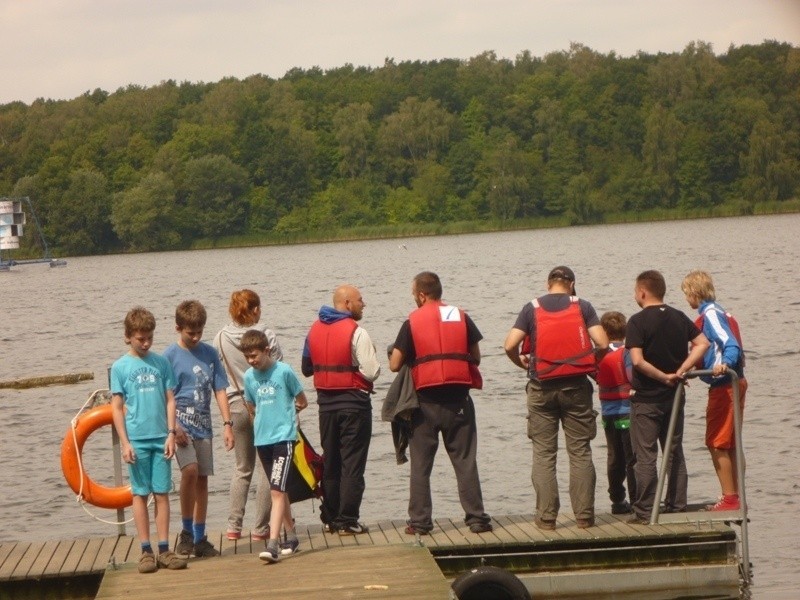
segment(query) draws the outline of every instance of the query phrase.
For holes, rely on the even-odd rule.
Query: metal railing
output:
[[[751,572],[749,551],[747,505],[745,489],[745,466],[742,442],[742,416],[740,398],[739,377],[735,371],[728,368],[725,374],[730,377],[733,394],[733,407],[736,462],[736,472],[740,505],[741,545],[741,572],[744,582],[749,584],[751,580]],[[653,506],[650,519],[651,526],[658,523],[661,502],[671,454],[675,428],[680,410],[684,401],[684,381],[680,381],[676,388],[667,434],[663,450],[662,462],[659,474],[655,500]],[[688,371],[684,376],[684,380],[706,375],[714,375],[713,371],[709,369]]]

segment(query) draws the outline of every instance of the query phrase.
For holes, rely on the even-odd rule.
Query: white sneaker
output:
[[[299,540],[290,540],[285,542],[280,545],[280,553],[283,555],[290,555],[299,551]]]
[[[263,561],[271,563],[277,563],[280,559],[280,555],[279,551],[273,551],[268,548],[267,550],[260,553],[259,558]]]

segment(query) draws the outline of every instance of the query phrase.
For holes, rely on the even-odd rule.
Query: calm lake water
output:
[[[628,315],[638,310],[631,296],[635,276],[647,267],[662,270],[668,283],[667,301],[691,314],[678,287],[683,276],[694,267],[712,272],[721,302],[736,315],[742,326],[748,361],[749,390],[744,433],[755,599],[796,598],[800,583],[797,524],[800,465],[800,333],[800,297],[800,215],[787,215],[423,238],[70,259],[67,268],[52,269],[45,265],[25,265],[0,275],[0,380],[73,372],[93,371],[96,380],[76,385],[24,390],[0,390],[0,457],[0,541],[30,541],[112,534],[117,530],[86,515],[63,480],[59,463],[60,445],[72,417],[94,389],[107,387],[106,370],[125,349],[121,319],[132,305],[143,304],[157,316],[154,348],[159,352],[175,339],[173,311],[179,301],[195,297],[205,304],[209,317],[204,338],[208,341],[228,320],[227,308],[230,291],[248,286],[262,295],[263,319],[276,331],[288,362],[299,372],[302,342],[321,304],[330,302],[331,289],[345,281],[359,286],[366,302],[363,322],[382,356],[412,306],[410,279],[421,270],[434,270],[442,277],[445,301],[465,307],[482,331],[484,390],[474,393],[479,423],[479,462],[487,512],[499,514],[530,513],[535,509],[530,473],[530,445],[526,436],[524,375],[506,359],[501,345],[523,303],[544,292],[546,275],[553,265],[568,264],[576,271],[578,293],[592,302],[598,311],[619,310]],[[362,515],[364,521],[406,517],[408,465],[396,466],[388,424],[380,422],[380,404],[392,378],[385,361],[374,402],[374,428]],[[685,443],[690,479],[690,502],[713,500],[719,487],[704,442],[705,387],[696,381],[688,390]],[[208,519],[212,531],[225,527],[232,458],[217,440]],[[434,516],[461,516],[451,467],[442,450],[433,475]],[[87,468],[98,481],[111,469],[107,437],[95,434],[87,445]],[[605,474],[605,442],[601,432],[593,445],[598,473],[597,510],[609,510]],[[319,446],[315,403],[301,415],[301,424],[315,446]],[[318,523],[318,513],[309,501],[295,506],[298,522]],[[562,441],[559,471],[565,512],[570,510],[566,486],[567,468]],[[172,505],[172,532],[179,527],[177,498]],[[99,517],[113,519],[113,512],[93,509]],[[252,527],[252,515],[246,515],[245,527]]]

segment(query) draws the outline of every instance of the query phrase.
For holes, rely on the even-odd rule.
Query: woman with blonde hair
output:
[[[271,357],[276,360],[283,360],[282,351],[273,331],[259,322],[261,315],[261,302],[257,293],[249,289],[235,290],[231,295],[229,310],[232,321],[218,332],[213,341],[213,345],[218,351],[229,380],[227,391],[233,425],[235,458],[236,462],[230,486],[230,510],[226,535],[229,540],[240,539],[245,508],[256,461],[252,417],[244,400],[242,390],[243,376],[249,365],[239,348],[241,337],[247,330],[256,329],[264,332],[267,337]],[[271,505],[269,485],[263,472],[260,468],[260,475],[256,498],[256,520],[251,535],[251,540],[267,540],[269,536],[269,521]]]

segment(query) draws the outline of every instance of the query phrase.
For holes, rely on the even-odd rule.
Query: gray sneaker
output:
[[[139,560],[138,567],[139,573],[151,573],[156,572],[158,568],[156,562],[155,555],[151,552],[143,552]]]
[[[259,555],[260,560],[270,563],[275,563],[280,560],[281,554],[279,549],[272,549],[267,547],[265,551],[261,552]]]
[[[212,557],[219,556],[219,551],[215,549],[212,543],[207,540],[207,536],[204,536],[200,541],[194,544],[193,550],[193,554],[197,557]]]
[[[174,552],[167,551],[165,552],[159,553],[157,560],[157,564],[159,568],[165,568],[171,570],[176,570],[185,569],[187,566],[187,561],[177,556]]]
[[[182,530],[179,535],[178,542],[174,551],[178,554],[187,556],[191,554],[194,547],[193,537],[192,533],[186,530]]]

